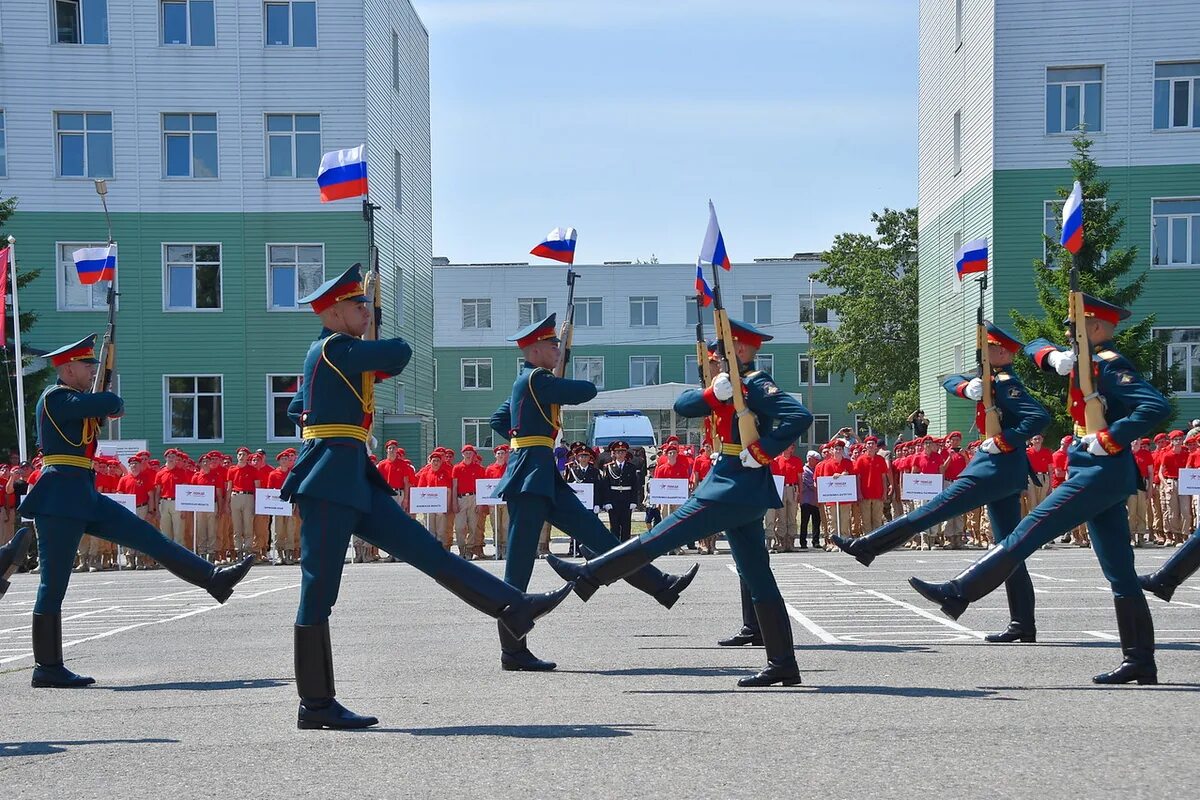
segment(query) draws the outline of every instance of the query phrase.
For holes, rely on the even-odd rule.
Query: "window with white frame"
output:
[[[55,43],[60,44],[108,45],[107,10],[107,0],[53,0],[55,31]]]
[[[1159,63],[1155,65],[1154,108],[1154,128],[1158,130],[1177,129],[1200,129],[1200,61],[1176,63]]]
[[[215,46],[214,0],[161,0],[160,7],[161,41],[162,45]]]
[[[754,325],[770,325],[772,321],[771,295],[743,295],[743,320]]]
[[[494,443],[494,431],[490,428],[490,418],[468,417],[462,419],[462,439],[463,445],[469,444],[479,448],[492,448]]]
[[[810,447],[817,448],[830,440],[831,436],[831,422],[829,414],[814,414],[813,422],[808,431],[807,442]]]
[[[962,112],[960,110],[955,112],[953,119],[953,174],[956,175],[960,174],[962,170]]]
[[[688,327],[694,327],[697,323],[697,308],[695,299],[695,295],[685,298],[685,322]],[[710,303],[708,306],[704,307],[702,317],[705,328],[711,333],[714,327],[714,306]]]
[[[634,296],[629,299],[630,315],[630,326],[635,327],[656,327],[658,323],[658,298],[647,296]]]
[[[164,380],[166,406],[164,440],[168,442],[201,441],[220,441],[223,437],[223,376],[217,375],[181,376],[165,375]]]
[[[638,387],[656,385],[660,384],[660,356],[630,356],[630,387]]]
[[[0,177],[7,177],[6,140],[5,113],[3,109],[0,109]]]
[[[587,297],[585,298],[576,298],[574,322],[576,326],[585,327],[603,327],[603,299],[598,297]]]
[[[163,152],[163,176],[167,178],[218,178],[218,138],[216,113],[163,113],[162,118]]]
[[[1152,201],[1152,265],[1157,266],[1188,267],[1200,266],[1200,197],[1191,198],[1157,199]]]
[[[1102,84],[1103,68],[1099,66],[1079,67],[1049,67],[1046,71],[1046,134],[1073,133],[1084,128],[1090,133],[1102,131]]]
[[[488,329],[492,328],[491,319],[491,300],[487,298],[465,298],[461,300],[462,318],[462,329]]]
[[[799,320],[801,324],[813,323],[820,325],[825,325],[829,323],[829,310],[820,306],[820,302],[827,295],[821,294],[813,294],[810,298],[808,294],[799,296]]]
[[[270,46],[317,47],[317,16],[316,3],[312,0],[265,0],[264,9],[265,45]]]
[[[266,118],[268,178],[316,178],[321,158],[321,127],[319,114],[267,114]]]
[[[694,355],[685,355],[683,369],[683,383],[691,385],[701,385],[701,380],[698,365],[698,358]]]
[[[804,356],[800,356],[798,361],[799,367],[799,383],[803,386],[807,386],[809,381],[809,375],[810,359]],[[813,376],[813,386],[828,386],[830,382],[829,370],[818,365]]]
[[[542,319],[547,316],[547,298],[522,297],[518,299],[518,328],[524,327]]]
[[[303,375],[287,374],[289,375],[266,375],[268,414],[267,425],[269,441],[294,441],[300,439],[301,431],[288,415],[288,408],[298,392],[303,380]]]
[[[1176,329],[1156,329],[1153,335],[1163,343],[1164,362],[1170,376],[1169,383],[1172,393],[1191,395],[1200,394],[1200,328],[1178,328]]]
[[[171,311],[186,310],[219,310],[221,306],[221,244],[164,244],[164,308]]]
[[[59,243],[57,250],[57,310],[62,311],[93,311],[106,309],[107,303],[107,295],[108,283],[103,281],[88,285],[80,283],[72,254],[75,250],[92,247],[101,247],[106,244],[98,241],[89,243]]]
[[[59,177],[113,178],[113,131],[112,114],[108,112],[61,112],[55,112],[57,163],[57,173]]]
[[[759,352],[755,357],[755,367],[771,376],[774,372],[774,354]]]
[[[269,308],[273,310],[300,310],[299,300],[316,290],[324,281],[324,250],[322,244],[267,244],[268,256]]]
[[[460,372],[461,376],[460,388],[464,390],[489,390],[493,389],[492,370],[492,358],[465,358],[460,361],[461,368]]]
[[[573,377],[577,380],[585,380],[594,384],[597,389],[604,389],[604,356],[576,356],[572,355],[571,361],[573,368]]]

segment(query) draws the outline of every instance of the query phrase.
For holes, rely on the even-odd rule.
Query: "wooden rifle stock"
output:
[[[1084,400],[1085,426],[1087,433],[1094,434],[1108,428],[1103,405],[1096,393],[1091,354],[1091,350],[1086,331],[1086,318],[1083,294],[1074,285],[1070,294],[1070,308],[1069,315],[1073,350],[1076,356],[1076,363],[1074,373],[1078,388]],[[1073,268],[1072,283],[1077,283]]]

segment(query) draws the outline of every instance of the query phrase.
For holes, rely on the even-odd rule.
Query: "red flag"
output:
[[[10,248],[0,249],[0,348],[7,348],[6,322],[7,310],[7,293],[9,268]]]

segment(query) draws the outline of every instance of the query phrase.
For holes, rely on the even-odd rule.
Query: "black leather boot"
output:
[[[82,688],[95,683],[94,678],[79,675],[66,668],[63,663],[61,613],[45,614],[34,612],[32,622],[32,640],[35,663],[31,681],[32,688]]]
[[[1006,592],[1010,614],[1010,623],[1005,631],[985,636],[985,641],[992,643],[1011,643],[1015,642],[1028,643],[1036,642],[1036,628],[1034,620],[1034,611],[1035,601],[1032,583],[1025,566],[1022,565],[1015,569],[1005,583]]]
[[[969,604],[984,597],[1005,581],[1020,563],[1010,552],[1001,547],[995,547],[951,581],[935,585],[915,578],[909,578],[910,585],[927,600],[938,605],[944,614],[956,621],[965,611]]]
[[[23,527],[16,532],[13,539],[0,548],[0,597],[3,597],[10,585],[9,579],[24,562],[33,539],[33,534],[31,528]]]
[[[1133,597],[1114,597],[1114,602],[1123,657],[1122,663],[1114,670],[1094,676],[1093,682],[1099,684],[1122,684],[1136,682],[1140,685],[1154,685],[1158,683],[1157,669],[1154,657],[1155,648],[1153,623],[1144,595]]]
[[[795,657],[793,636],[790,621],[783,600],[779,600],[755,604],[754,608],[762,635],[768,659],[767,666],[757,674],[743,678],[738,681],[738,687],[764,687],[776,684],[791,686],[801,684],[801,678]]]
[[[864,537],[852,538],[836,534],[829,537],[838,548],[851,555],[861,564],[869,567],[875,558],[900,546],[920,532],[909,523],[907,514],[884,525]]]
[[[336,702],[329,625],[327,621],[316,625],[294,625],[294,658],[297,687],[300,698],[297,722],[298,729],[362,729],[378,724],[378,718],[355,714]]]
[[[230,566],[215,569],[204,588],[220,603],[225,603],[233,593],[234,588],[246,575],[255,562],[254,556],[248,556],[238,563]]]
[[[670,609],[678,600],[681,594],[691,583],[698,572],[699,564],[695,563],[686,573],[679,575],[668,574],[649,564],[626,576],[624,580],[635,588],[653,597],[665,608]],[[580,551],[583,557],[590,560],[598,557],[597,553],[586,547],[581,546]],[[558,569],[551,563],[552,568]]]
[[[1138,577],[1143,589],[1152,593],[1163,600],[1169,602],[1178,586],[1186,580],[1200,568],[1200,531],[1192,535],[1158,570],[1151,574]]]
[[[515,638],[522,639],[532,630],[536,621],[559,605],[570,593],[573,587],[569,583],[551,593],[523,594],[515,591],[511,586],[495,576],[460,558],[451,558],[444,569],[431,576],[441,585],[472,607],[500,621]]]
[[[501,666],[504,671],[526,671],[543,672],[555,670],[557,663],[539,659],[528,649],[526,637],[518,638],[513,636],[503,623],[498,623],[498,630],[501,647]]]
[[[718,641],[719,646],[731,647],[748,645],[763,646],[763,640],[748,585],[745,580],[739,578],[741,607],[742,611],[743,623],[741,630],[732,636]]]
[[[579,597],[586,602],[600,587],[609,585],[628,576],[649,564],[653,560],[639,538],[632,538],[607,552],[583,563],[575,563],[566,561],[553,555],[547,555],[547,562],[556,573],[565,580],[574,581],[574,590]]]

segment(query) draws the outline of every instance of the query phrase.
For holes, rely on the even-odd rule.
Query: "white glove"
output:
[[[1090,454],[1096,456],[1108,456],[1109,454],[1100,442],[1096,434],[1088,434],[1082,437],[1081,442]]]
[[[611,504],[605,504],[603,507],[605,511],[612,511],[613,509],[613,505]]]
[[[765,466],[757,461],[748,449],[743,449],[740,454],[740,458],[741,464],[745,467],[753,469],[761,468]]]
[[[598,504],[593,507],[593,512],[598,515],[601,511],[601,508]]]
[[[980,451],[994,455],[998,455],[1002,453],[1002,450],[996,442],[994,438],[990,437],[983,441],[978,448]]]
[[[727,373],[720,373],[713,378],[712,387],[715,396],[719,401],[724,402],[730,401],[733,396],[733,386]]]
[[[1048,354],[1048,361],[1051,367],[1061,376],[1069,376],[1076,364],[1076,357],[1073,351],[1058,351]]]
[[[629,510],[633,511],[636,510],[636,504],[632,503],[630,504],[629,505]]]
[[[983,383],[981,378],[975,377],[969,381],[963,394],[970,400],[978,401],[982,400],[983,394]]]

